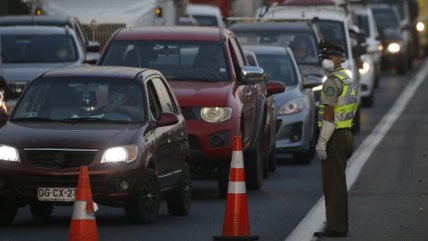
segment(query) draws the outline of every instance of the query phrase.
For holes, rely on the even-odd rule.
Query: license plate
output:
[[[56,187],[42,187],[38,188],[38,200],[41,201],[56,201],[71,202],[75,200],[76,190],[76,188]]]

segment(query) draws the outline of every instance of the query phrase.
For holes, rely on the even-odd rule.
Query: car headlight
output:
[[[367,62],[363,62],[363,64],[362,68],[359,69],[359,73],[363,75],[363,74],[367,74],[370,68],[369,64]]]
[[[110,148],[105,151],[101,160],[101,163],[124,162],[128,163],[136,160],[138,153],[138,147],[135,145],[124,145],[126,146],[122,146],[114,147]]]
[[[387,50],[391,53],[398,53],[400,50],[400,45],[401,44],[397,43],[393,42],[395,43],[390,43],[387,48]]]
[[[226,121],[230,119],[232,115],[232,109],[229,107],[203,107],[205,108],[201,108],[200,114],[203,120],[207,122],[214,123],[218,123]]]
[[[0,145],[0,160],[3,161],[20,162],[19,154],[17,149],[13,147],[5,145]]]
[[[304,107],[305,105],[305,99],[303,98],[299,98],[287,102],[280,106],[280,107],[277,112],[278,115],[284,115],[296,113],[300,112]]]
[[[425,24],[423,22],[419,21],[416,25],[416,27],[417,31],[421,32],[424,31],[425,27]]]

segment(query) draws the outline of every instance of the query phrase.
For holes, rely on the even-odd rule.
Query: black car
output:
[[[47,217],[51,215],[54,205],[69,205],[73,201],[79,173],[80,166],[88,166],[93,199],[98,204],[124,208],[126,214],[132,221],[144,223],[153,221],[159,211],[160,199],[165,193],[169,214],[174,215],[186,215],[190,207],[191,195],[190,189],[191,183],[188,160],[189,147],[185,121],[177,101],[163,75],[157,70],[126,67],[72,67],[53,70],[41,75],[28,85],[11,114],[7,122],[0,131],[0,224],[9,224],[14,220],[18,208],[29,204],[34,217]]]
[[[403,31],[406,27],[405,26],[401,27],[400,22],[400,18],[397,9],[387,4],[371,4],[371,8],[374,16],[383,47],[381,61],[383,69],[394,67],[400,75],[405,75],[408,71],[413,59],[408,47],[409,43],[409,39],[404,36]]]

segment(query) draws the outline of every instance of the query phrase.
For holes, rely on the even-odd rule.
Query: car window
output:
[[[292,60],[288,55],[281,54],[273,55],[257,54],[257,58],[260,65],[264,70],[268,81],[279,81],[283,82],[287,86],[297,85],[298,81]]]
[[[373,8],[373,13],[376,23],[376,25],[379,31],[382,32],[382,29],[392,28],[395,29],[400,27],[400,25],[399,21],[394,13],[393,9],[383,8]]]
[[[45,118],[53,120],[88,118],[110,120],[120,120],[134,122],[144,122],[147,110],[143,97],[143,91],[139,83],[125,79],[119,81],[107,78],[94,79],[64,78],[50,78],[42,81],[36,81],[30,85],[15,108],[11,118]]]
[[[113,41],[106,51],[105,57],[102,61],[101,65],[126,66],[152,68],[161,71],[168,80],[191,80],[224,81],[228,79],[228,71],[224,50],[220,42],[208,41],[117,41]]]
[[[314,34],[290,31],[260,31],[256,32],[252,31],[246,32],[240,31],[236,31],[237,37],[240,43],[244,45],[267,45],[287,47],[288,46],[292,49],[296,57],[296,61],[300,64],[319,64],[320,61],[318,57],[318,42]]]
[[[69,62],[78,60],[78,55],[73,37],[69,35],[25,35],[3,34],[1,38],[2,59],[3,63],[38,63],[61,62]]]
[[[173,113],[177,114],[177,108],[174,101],[171,97],[171,93],[170,93],[165,85],[162,80],[158,78],[154,78],[153,81],[154,87],[155,87],[158,94],[161,107],[163,113],[170,112],[168,113]]]
[[[147,82],[147,86],[149,101],[149,105],[150,111],[152,115],[157,120],[162,112],[160,104],[159,97],[154,86],[153,82],[151,80]]]
[[[364,32],[366,36],[370,36],[370,27],[368,19],[368,15],[364,14],[358,14],[357,16],[356,14],[357,23],[358,27]]]
[[[348,48],[346,42],[347,44],[347,33],[345,33],[344,24],[343,22],[339,21],[325,20],[321,19],[316,21],[317,26],[318,26],[323,37],[324,38],[334,43],[336,43],[342,47],[345,51],[344,52],[346,58],[348,58]]]

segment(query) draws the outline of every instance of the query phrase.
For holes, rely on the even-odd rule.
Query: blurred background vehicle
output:
[[[314,156],[315,151],[316,108],[314,95],[312,89],[315,85],[305,82],[305,78],[296,61],[290,48],[286,47],[258,45],[243,45],[245,50],[254,52],[260,65],[264,70],[268,81],[278,81],[283,82],[286,86],[285,92],[273,95],[275,100],[277,121],[276,142],[276,151],[292,154],[295,162],[308,164]]]
[[[124,208],[126,214],[132,222],[143,223],[151,222],[157,217],[161,197],[166,196],[169,215],[187,215],[191,204],[191,181],[188,161],[189,147],[184,118],[176,99],[163,75],[156,70],[122,67],[83,66],[57,69],[46,72],[30,83],[20,98],[9,119],[0,131],[0,148],[3,152],[0,158],[0,175],[5,183],[9,184],[7,188],[1,188],[0,224],[9,224],[14,220],[18,208],[29,205],[32,215],[39,218],[51,216],[54,205],[71,205],[74,200],[80,166],[88,166],[93,200],[100,205]],[[129,107],[133,107],[133,113]]]
[[[418,16],[416,22],[416,28],[418,32],[418,40],[420,48],[422,52],[423,57],[428,55],[428,4],[426,0],[417,0],[418,6]]]
[[[224,27],[225,25],[223,20],[223,16],[220,10],[217,6],[213,5],[205,4],[198,4],[191,3],[187,4],[184,16],[190,16],[194,18],[200,26],[211,26]]]
[[[5,26],[0,28],[0,49],[2,53],[1,64],[0,68],[7,85],[7,88],[5,92],[6,104],[9,110],[13,108],[16,100],[23,91],[27,84],[39,75],[47,70],[65,66],[87,65],[88,61],[84,48],[79,41],[77,35],[73,29],[68,27],[46,26]],[[92,64],[94,60],[89,60]]]
[[[409,62],[414,60],[408,60],[412,57],[410,53],[409,54],[407,46],[409,44],[405,41],[409,39],[404,37],[402,31],[402,27],[400,27],[400,20],[398,12],[396,8],[390,5],[386,4],[370,4],[374,16],[376,21],[376,25],[380,34],[380,38],[383,46],[382,53],[382,58],[381,60],[383,68],[394,68],[401,75],[406,75],[409,69]]]
[[[365,53],[360,56],[361,61],[361,66],[359,66],[359,71],[361,78],[361,91],[362,105],[368,107],[373,106],[375,98],[375,89],[379,84],[381,68],[381,43],[379,39],[379,35],[371,8],[367,4],[362,3],[358,4],[351,4],[351,8],[358,27],[355,31],[356,32],[356,42],[360,42],[360,46],[363,46]],[[359,38],[358,34],[362,35]]]
[[[34,25],[49,26],[68,27],[74,30],[79,41],[80,45],[84,46],[86,56],[88,62],[95,64],[99,57],[100,47],[99,42],[95,41],[89,39],[85,30],[78,19],[73,16],[47,16],[43,15],[41,16],[19,15],[12,15],[0,17],[0,26],[36,26]]]
[[[361,87],[359,69],[355,61],[359,56],[354,56],[352,43],[350,38],[349,31],[355,25],[352,14],[349,10],[348,6],[344,0],[307,0],[303,1],[297,0],[288,0],[280,4],[264,6],[257,11],[256,16],[260,18],[273,21],[296,20],[308,20],[316,24],[323,37],[324,38],[341,46],[344,50],[344,56],[345,60],[342,65],[348,73],[357,84],[358,88],[358,103],[361,104]],[[360,130],[360,109],[359,107],[354,118],[354,122],[352,130],[355,133]]]
[[[232,30],[237,36],[240,43],[244,45],[269,45],[285,47],[290,47],[298,64],[305,76],[313,76],[316,78],[309,78],[308,81],[310,81],[318,78],[319,84],[325,76],[318,53],[318,44],[321,39],[321,34],[316,26],[309,21],[304,20],[290,21],[285,20],[281,21],[271,21],[267,20],[264,22],[240,22],[230,25],[228,28]],[[318,104],[321,88],[322,87],[319,85],[313,89],[316,102],[317,106]]]
[[[76,16],[82,23],[91,40],[97,40],[100,44],[101,48],[103,48],[107,40],[113,32],[122,27],[153,26],[175,25],[178,17],[184,12],[183,5],[183,0],[125,0],[121,1],[111,0],[105,0],[101,1],[97,0],[34,0],[32,3],[32,12],[38,15],[46,15],[53,16],[57,15],[64,16]]]

